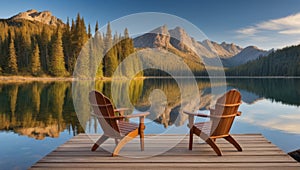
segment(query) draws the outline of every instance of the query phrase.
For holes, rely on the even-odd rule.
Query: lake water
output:
[[[88,114],[80,115],[78,120],[73,104],[72,89],[72,82],[35,82],[31,83],[18,83],[0,84],[0,169],[25,169],[27,168],[60,145],[79,133],[84,133],[84,131],[101,133],[96,119]],[[214,84],[213,88],[217,89],[215,93],[211,86],[209,79],[198,79],[196,83],[198,91],[200,95],[200,101],[198,108],[204,112],[213,103],[214,99],[221,95],[218,89],[226,85],[226,90],[236,88],[241,92],[243,103],[238,110],[242,111],[242,116],[236,119],[230,133],[262,133],[266,138],[286,152],[289,152],[300,148],[300,79],[292,78],[285,79],[228,79],[226,83]],[[187,134],[188,130],[187,125],[187,117],[178,112],[182,105],[180,87],[176,81],[171,79],[147,79],[143,80],[136,80],[130,82],[128,95],[132,104],[136,110],[144,111],[150,109],[151,113],[146,120],[146,134],[169,133],[176,133]],[[94,88],[104,93],[110,97],[111,92],[121,93],[126,87],[121,81],[117,87],[111,88],[111,82],[100,82],[95,83]],[[151,97],[155,99],[155,94],[164,94],[157,96],[164,99],[159,106],[151,102]],[[76,99],[82,97],[86,96],[86,94],[74,95]],[[126,101],[126,98],[121,97],[119,101]],[[189,90],[189,85],[184,87]],[[122,102],[116,101],[117,105]],[[181,82],[187,82],[185,79]]]

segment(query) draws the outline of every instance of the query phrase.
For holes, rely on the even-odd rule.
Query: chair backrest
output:
[[[112,117],[115,117],[114,110],[114,108],[111,101],[106,96],[101,93],[97,91],[91,91],[89,94],[89,100],[92,107],[95,115],[97,115],[97,118],[100,124],[105,135],[111,137],[118,137],[120,136],[120,132],[117,121],[116,119],[112,119]]]
[[[221,136],[228,135],[233,122],[236,115],[238,111],[238,109],[241,103],[241,95],[239,91],[235,89],[232,89],[219,98],[216,103],[215,107],[215,111],[210,114],[213,116],[217,116],[211,118],[212,123],[211,132],[210,136]]]

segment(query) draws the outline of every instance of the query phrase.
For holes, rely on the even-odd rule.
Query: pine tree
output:
[[[78,12],[74,26],[72,22],[72,26],[71,28],[72,38],[72,54],[70,57],[70,71],[68,72],[72,73],[73,72],[77,57],[78,57],[81,50],[84,45],[87,41],[88,39],[88,35],[87,35],[85,23],[83,18],[81,18],[79,13]]]
[[[116,50],[118,50],[114,47],[110,49],[106,54],[104,58],[105,62],[104,68],[105,66],[105,73],[104,71],[105,77],[112,77],[118,65],[117,55]]]
[[[72,41],[71,37],[72,35],[71,29],[69,23],[69,17],[67,20],[66,27],[65,25],[62,39],[63,43],[64,59],[66,66],[67,71],[70,72],[74,68],[70,68],[71,64],[70,66],[70,59],[72,55]],[[74,24],[74,21],[72,21],[72,24]]]
[[[52,75],[57,76],[65,76],[66,74],[65,64],[64,60],[64,56],[62,44],[62,36],[59,28],[58,27],[55,35],[54,35],[52,39],[53,39],[52,48],[51,62],[49,71]]]
[[[127,28],[125,28],[124,33],[124,38],[126,38],[124,39],[129,38],[129,33]]]
[[[113,76],[113,74],[118,65],[117,52],[115,47],[112,47],[112,35],[110,26],[110,22],[109,24],[108,22],[107,27],[105,39],[104,45],[106,54],[105,55],[103,59],[104,67],[104,75],[105,77],[109,77]]]
[[[104,45],[102,36],[100,32],[96,32],[95,34],[94,43],[94,61],[92,60],[90,60],[90,64],[94,64],[96,66],[95,70],[97,67],[96,73],[96,77],[103,77],[104,73],[103,75],[103,53],[104,49],[103,45]]]
[[[49,57],[49,44],[51,36],[51,34],[49,28],[45,26],[44,25],[40,36],[39,37],[39,45],[40,55],[40,59],[42,70],[46,73],[48,73],[49,69],[50,62]]]
[[[14,74],[18,73],[17,57],[16,54],[14,43],[13,39],[11,37],[9,48],[9,52],[8,67],[8,71],[9,73]]]
[[[112,44],[112,33],[110,25],[110,23],[108,22],[106,31],[105,42],[104,43],[105,51],[107,51],[111,48]]]
[[[129,39],[129,33],[127,28],[125,28],[124,33],[124,38],[121,43],[122,45],[122,50],[121,61],[122,61],[127,57],[134,52],[134,48],[133,41],[130,37]],[[138,62],[134,63],[132,63],[136,61],[129,60],[133,62],[126,62],[126,64],[123,69],[123,75],[128,76],[133,76],[131,75],[136,74],[136,70],[137,71],[135,67],[137,66]]]
[[[16,52],[18,56],[18,67],[21,69],[27,69],[30,65],[29,60],[30,62],[31,46],[31,40],[29,32],[30,29],[26,23],[19,29],[21,30],[17,31],[16,32],[15,44],[16,46]]]
[[[92,34],[91,33],[91,28],[89,23],[88,26],[88,38],[91,38]]]
[[[95,35],[96,33],[99,29],[98,22],[97,20],[95,27]]]
[[[35,76],[37,76],[41,71],[40,55],[40,53],[39,49],[38,44],[36,44],[33,51],[31,59],[31,74]]]

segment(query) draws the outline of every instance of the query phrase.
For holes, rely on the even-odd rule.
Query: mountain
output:
[[[25,12],[22,12],[14,16],[9,19],[11,21],[20,20],[22,19],[32,21],[36,21],[40,22],[44,24],[55,26],[59,25],[63,25],[64,24],[61,20],[54,16],[53,16],[51,12],[49,11],[38,12],[37,10],[32,9]]]
[[[222,62],[225,67],[232,67],[244,64],[248,62],[256,59],[262,56],[267,56],[270,52],[271,54],[271,49],[270,51],[266,51],[258,48],[255,46],[249,46],[245,48],[241,51],[241,52],[230,58],[223,59]]]
[[[178,27],[168,30],[167,26],[165,25],[152,30],[148,33],[142,35],[134,38],[134,46],[137,48],[154,48],[154,47],[170,49],[175,49],[181,52],[186,53],[191,55],[195,55],[197,54],[202,57],[210,58],[214,58],[218,56],[221,58],[229,58],[239,53],[243,49],[235,44],[228,44],[224,42],[221,44],[208,40],[205,40],[201,42],[196,41],[194,38],[190,37],[186,31],[182,28]]]
[[[28,11],[20,13],[7,19],[0,19],[0,75],[16,75],[49,76],[47,75],[56,76],[59,74],[62,76],[72,75],[74,70],[77,58],[83,46],[88,39],[88,32],[85,26],[84,19],[78,14],[72,25],[64,24],[61,20],[54,16],[49,11],[39,12],[35,10],[28,10]]]
[[[274,51],[271,52],[268,56],[264,57],[260,57],[255,60],[250,61],[244,64],[231,68],[226,71],[226,74],[232,76],[300,76],[300,45],[296,46],[293,46],[284,48],[280,50]]]
[[[203,40],[205,41],[199,42],[200,43],[208,49],[214,53],[214,57],[218,56],[219,57],[223,59],[229,58],[239,53],[244,49],[232,43],[230,44],[226,44],[228,43],[223,42],[220,44],[217,43],[213,41],[207,40]],[[204,57],[209,57],[207,56],[206,56]]]
[[[169,46],[170,42],[170,36],[166,25],[164,25],[164,26],[156,28],[148,33],[144,34],[141,36],[135,38],[134,41],[134,46],[138,48],[146,48],[146,47],[150,48],[154,48],[158,47],[165,48]]]

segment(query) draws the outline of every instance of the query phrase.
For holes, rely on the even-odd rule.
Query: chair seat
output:
[[[211,131],[212,122],[210,121],[206,121],[208,122],[199,122],[194,124],[194,126],[200,130],[202,131],[200,132],[207,134],[205,135],[210,135]]]
[[[194,124],[190,130],[189,146],[189,150],[192,150],[193,144],[193,136],[194,134],[198,136],[211,146],[218,156],[222,155],[221,151],[214,141],[219,138],[223,138],[233,145],[238,151],[242,151],[242,148],[240,146],[229,133],[231,127],[235,117],[240,115],[238,109],[241,103],[241,96],[239,91],[235,89],[232,89],[217,99],[214,109],[210,109],[210,114],[206,115],[197,113],[193,113],[186,111],[185,113],[189,115],[189,125]],[[204,122],[194,123],[194,116],[204,117],[206,118],[210,118],[210,121]]]
[[[119,121],[118,123],[121,136],[126,136],[126,135],[134,130],[135,130],[139,128],[139,125],[138,124],[124,121]]]

